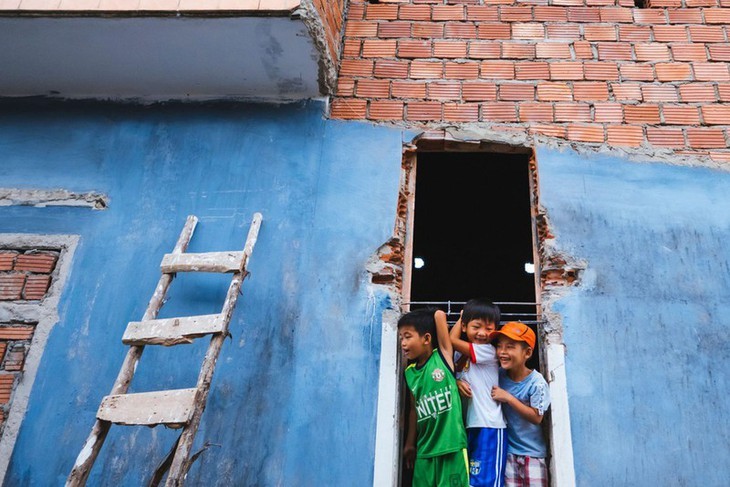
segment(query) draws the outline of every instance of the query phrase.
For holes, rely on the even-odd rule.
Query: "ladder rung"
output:
[[[147,321],[129,322],[122,339],[123,344],[140,346],[149,345],[161,345],[168,346],[191,343],[193,339],[209,334],[223,332],[223,324],[222,315],[218,314],[151,320]]]
[[[129,394],[113,395],[104,397],[97,412],[97,419],[123,425],[145,425],[150,426],[162,424],[180,427],[187,423],[193,415],[196,388],[171,390]]]
[[[211,272],[220,273],[237,272],[241,270],[243,266],[244,252],[240,251],[231,251],[229,252],[189,253],[169,254],[165,254],[161,263],[161,271],[165,273],[188,272]]]

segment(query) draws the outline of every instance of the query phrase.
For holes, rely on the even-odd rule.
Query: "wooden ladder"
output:
[[[255,213],[253,218],[243,251],[200,253],[185,253],[198,220],[195,216],[189,216],[172,252],[164,256],[161,265],[162,274],[141,322],[129,322],[122,339],[123,343],[130,346],[110,394],[103,399],[97,413],[95,423],[66,482],[66,486],[84,486],[90,472],[112,424],[156,426],[160,424],[183,429],[176,445],[166,481],[168,487],[182,485],[190,465],[190,452],[206,403],[214,370],[243,281],[247,274],[248,261],[255,245],[262,219],[261,213]],[[145,345],[174,345],[186,343],[205,335],[212,335],[195,388],[126,394]],[[201,272],[234,273],[220,314],[162,319],[155,319],[165,301],[168,288],[177,272]]]

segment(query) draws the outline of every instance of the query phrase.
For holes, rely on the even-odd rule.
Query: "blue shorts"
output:
[[[504,483],[505,466],[507,457],[507,438],[506,429],[500,428],[467,428],[470,475],[468,484],[472,487],[503,487]]]

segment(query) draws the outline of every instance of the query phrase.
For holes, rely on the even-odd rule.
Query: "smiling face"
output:
[[[517,341],[503,335],[500,335],[496,347],[497,357],[501,367],[507,371],[512,377],[512,373],[517,373],[518,375],[526,369],[525,362],[532,356],[532,349],[523,341]]]
[[[489,337],[491,332],[495,331],[496,327],[495,323],[482,318],[478,318],[470,321],[464,325],[462,329],[466,334],[469,342],[477,344],[485,344],[489,343]]]
[[[399,329],[400,344],[405,356],[409,360],[416,360],[418,365],[422,365],[430,356],[433,350],[431,340],[431,336],[428,332],[421,336],[413,325],[402,325]]]

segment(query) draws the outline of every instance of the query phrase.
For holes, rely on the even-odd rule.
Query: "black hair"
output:
[[[476,298],[467,301],[463,308],[462,319],[462,323],[465,325],[475,319],[484,319],[485,321],[499,325],[501,315],[499,307],[487,299],[485,298]]]
[[[434,314],[436,310],[431,308],[425,308],[409,312],[401,316],[397,324],[398,329],[404,326],[413,326],[420,336],[422,336],[428,333],[430,334],[435,347],[437,346],[436,326],[435,321]]]

